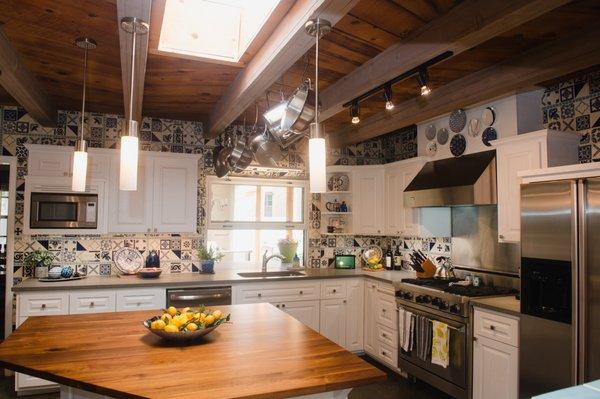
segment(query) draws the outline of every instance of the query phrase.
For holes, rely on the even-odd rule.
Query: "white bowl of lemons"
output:
[[[184,342],[197,339],[210,333],[220,325],[230,321],[230,315],[225,315],[219,310],[212,311],[202,306],[195,308],[188,307],[180,309],[173,307],[166,309],[162,315],[153,317],[143,322],[143,325],[156,335],[161,337],[167,340]]]

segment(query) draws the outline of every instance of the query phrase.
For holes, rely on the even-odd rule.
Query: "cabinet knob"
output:
[[[332,292],[335,293],[338,291],[335,289],[334,288]]]
[[[94,307],[94,302],[91,302],[90,305],[90,307]]]
[[[490,330],[494,331],[495,330],[495,326],[493,325],[491,325],[489,326]]]
[[[383,351],[380,353],[384,356],[385,356],[388,354],[384,351]]]
[[[276,304],[276,307],[279,308],[281,306],[278,304]]]
[[[479,339],[475,336],[473,338],[474,343],[475,342]]]
[[[377,233],[381,233],[381,230],[377,230]]]
[[[382,333],[382,337],[387,338],[387,334],[386,333]]]
[[[343,303],[346,304],[348,302],[345,300],[343,300]]]
[[[260,293],[258,293],[258,297],[261,297],[263,295]]]
[[[285,308],[285,304],[282,304],[281,307],[284,308]]]
[[[43,309],[47,308],[46,307],[46,304],[42,304],[41,307]]]
[[[299,294],[302,295],[303,293],[302,289],[300,292],[299,290]]]
[[[505,236],[501,234],[498,236],[500,239],[504,239],[505,237]]]
[[[141,302],[140,304],[139,302],[135,305],[139,307],[140,305],[141,307]]]
[[[385,313],[386,313],[386,309],[382,309],[382,312]]]

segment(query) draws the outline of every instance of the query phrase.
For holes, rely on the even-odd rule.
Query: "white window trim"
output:
[[[260,178],[235,177],[221,178],[214,176],[210,176],[206,178],[207,188],[207,229],[214,230],[241,230],[245,229],[252,230],[275,230],[279,229],[296,230],[305,230],[308,234],[309,207],[310,197],[308,181],[304,180],[284,180]],[[303,210],[303,222],[262,222],[258,221],[246,222],[234,222],[212,221],[211,217],[212,213],[212,184],[227,184],[231,185],[240,184],[246,184],[250,185],[254,184],[281,187],[299,187],[303,188],[304,197]]]

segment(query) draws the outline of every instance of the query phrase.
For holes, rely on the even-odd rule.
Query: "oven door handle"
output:
[[[466,325],[462,325],[459,327],[457,327],[445,321],[440,321],[440,317],[434,316],[431,315],[419,310],[411,308],[412,307],[403,306],[399,305],[398,307],[397,305],[397,311],[398,311],[400,307],[401,307],[409,311],[414,314],[416,314],[427,317],[428,318],[430,322],[437,321],[439,321],[443,323],[447,325],[449,329],[456,331],[460,333],[466,333]],[[459,324],[461,323],[456,323]]]

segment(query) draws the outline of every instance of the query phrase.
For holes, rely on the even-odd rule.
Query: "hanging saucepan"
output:
[[[230,170],[228,162],[228,159],[232,152],[232,148],[226,147],[221,149],[216,158],[215,165],[215,170],[217,177],[221,178],[227,175]]]
[[[250,142],[250,147],[254,155],[255,160],[262,166],[277,167],[282,155],[281,147],[270,138],[267,130],[265,127],[265,131],[254,136]]]
[[[244,116],[244,123],[242,129],[241,135],[235,138],[234,141],[231,154],[228,158],[228,164],[231,171],[238,173],[242,171],[248,167],[251,162],[253,158],[253,154],[251,150],[248,145],[248,137],[246,133],[246,121]]]
[[[263,114],[268,130],[275,134],[281,135],[281,121],[287,105],[287,102],[285,101],[283,92],[281,92],[281,101],[272,107],[270,106],[269,97],[269,92],[267,92],[266,97],[267,106],[268,110]]]
[[[299,135],[308,128],[310,123],[314,120],[315,114],[315,95],[310,86],[310,80],[306,79],[296,90],[287,102],[287,106],[281,122],[281,127],[283,131],[289,131]]]

